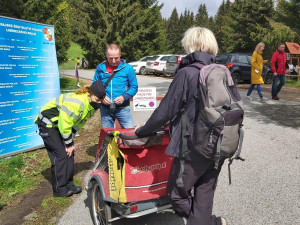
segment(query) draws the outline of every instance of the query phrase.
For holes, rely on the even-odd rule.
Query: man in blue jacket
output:
[[[130,99],[137,93],[138,87],[136,76],[133,67],[125,62],[126,61],[120,59],[121,55],[121,51],[120,47],[116,44],[109,44],[106,49],[106,56],[107,60],[99,64],[96,69],[93,82],[101,80],[106,90],[106,96],[101,105],[100,106],[101,114],[101,118],[102,128],[114,128],[114,124],[116,117],[123,128],[134,128],[134,124],[131,112],[129,107],[130,105]],[[108,79],[112,76],[111,80]]]

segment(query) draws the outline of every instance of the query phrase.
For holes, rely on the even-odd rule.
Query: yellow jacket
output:
[[[38,125],[41,120],[48,128],[57,127],[59,131],[66,146],[73,145],[73,139],[77,131],[85,125],[87,120],[94,115],[95,111],[93,107],[89,104],[88,93],[81,94],[70,93],[66,94],[63,94],[47,103],[41,110],[35,121]]]
[[[262,52],[260,52],[254,51],[251,60],[251,84],[264,84],[263,77],[262,79],[263,61]]]

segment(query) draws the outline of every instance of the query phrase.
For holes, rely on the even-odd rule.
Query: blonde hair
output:
[[[259,50],[262,46],[266,46],[265,45],[263,42],[259,42],[261,43],[257,44],[256,48],[255,46],[255,51],[258,52],[259,52]]]
[[[185,33],[183,38],[181,41],[183,47],[188,54],[192,53],[196,51],[200,51],[205,52],[214,56],[216,56],[218,52],[218,45],[215,37],[213,33],[213,32],[206,28],[202,27],[193,27],[188,29]]]
[[[90,87],[92,86],[90,85],[85,85],[83,86],[78,90],[74,93],[77,94],[83,94],[88,93],[92,95],[94,95]]]

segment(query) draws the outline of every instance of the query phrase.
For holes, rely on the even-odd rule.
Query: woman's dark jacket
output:
[[[199,69],[190,65],[196,62],[205,65],[211,64],[214,60],[213,56],[209,54],[201,52],[194,52],[182,59],[174,79],[170,85],[169,89],[165,96],[162,100],[158,107],[153,113],[145,125],[136,130],[136,134],[139,136],[146,136],[153,132],[160,131],[169,121],[174,120],[170,123],[171,137],[170,143],[166,150],[166,154],[178,157],[180,153],[181,135],[181,123],[182,115],[180,111],[186,104],[188,101],[192,101],[185,110],[189,121],[194,121],[195,113],[195,101],[193,94],[197,88],[200,71]],[[191,150],[191,154],[186,158],[196,160],[200,156]]]

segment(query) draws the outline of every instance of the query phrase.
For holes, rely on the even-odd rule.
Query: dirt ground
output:
[[[26,195],[20,196],[21,199],[17,206],[11,207],[4,207],[0,212],[0,224],[5,225],[14,225],[21,224],[29,222],[30,218],[41,206],[43,199],[48,197],[52,195],[52,191],[50,181],[45,179],[35,190]],[[75,161],[75,173],[76,173],[75,177],[83,178],[93,164],[94,156],[98,144],[100,125],[99,110],[94,117],[90,119],[84,128],[79,132],[80,136],[76,138],[75,145],[76,150]],[[300,87],[284,86],[282,90],[279,95],[280,98],[284,100],[296,101],[300,101]],[[263,93],[266,98],[270,99],[271,85],[266,84],[262,86]],[[239,90],[245,91],[249,88],[249,84],[239,84],[238,86]],[[77,197],[75,196],[70,197],[74,200]],[[255,89],[252,94],[257,94]],[[50,174],[50,168],[47,172]],[[58,217],[61,215],[52,215]]]

